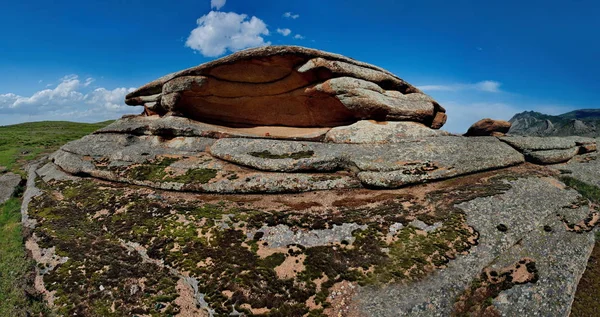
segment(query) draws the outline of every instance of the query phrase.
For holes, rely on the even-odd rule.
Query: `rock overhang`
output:
[[[339,55],[302,47],[288,46],[271,46],[261,48],[245,50],[217,60],[162,77],[125,96],[128,105],[144,105],[154,113],[164,114],[174,112],[201,122],[238,126],[276,125],[298,127],[332,127],[350,124],[360,120],[371,119],[381,121],[416,121],[436,129],[441,127],[446,120],[445,109],[434,100],[413,86],[386,70]]]

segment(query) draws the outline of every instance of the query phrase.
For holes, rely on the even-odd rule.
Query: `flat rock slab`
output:
[[[575,155],[592,152],[596,151],[596,142],[594,138],[578,137],[523,137],[512,136],[508,137],[500,137],[501,140],[509,144],[520,151],[523,152],[527,161],[537,164],[554,164],[566,162],[573,158]]]
[[[351,171],[357,169],[359,179],[367,186],[394,188],[408,184],[451,177],[486,170],[510,166],[524,162],[523,156],[517,151],[493,137],[470,139],[459,137],[434,137],[411,142],[377,145],[328,144],[309,142],[279,142],[267,140],[258,140],[246,141],[239,139],[221,139],[210,147],[211,154],[221,159],[260,170],[283,172],[311,171],[328,172],[345,169]]]
[[[332,128],[325,136],[325,142],[338,143],[366,144],[406,142],[412,139],[448,135],[449,133],[439,130],[432,129],[422,124],[414,122],[404,122],[386,121],[382,122],[372,121],[361,121],[348,126],[343,126]]]
[[[490,267],[496,269],[508,266],[520,260],[525,256],[534,260],[539,277],[537,282],[517,285],[500,293],[498,297],[494,299],[494,304],[504,316],[569,316],[576,289],[580,279],[586,268],[586,264],[596,241],[592,232],[579,234],[567,231],[564,223],[555,215],[549,215],[544,220],[541,226],[533,230],[520,241],[495,260]],[[585,219],[589,213],[589,209],[584,207],[574,209],[568,208],[560,210],[560,214],[568,218],[575,223]]]
[[[138,116],[125,118],[118,120],[111,124],[95,132],[96,134],[107,133],[115,134],[114,133],[138,135],[150,135],[168,137],[196,137],[219,138],[231,137],[246,138],[287,139],[296,140],[311,140],[318,141],[323,139],[329,128],[301,128],[277,126],[261,126],[245,128],[235,128],[205,123],[178,116],[166,116],[162,117],[156,116]]]
[[[0,204],[5,202],[12,197],[17,187],[21,181],[21,177],[18,175],[11,172],[0,175]]]
[[[575,147],[574,148],[554,150],[527,151],[524,152],[527,161],[538,164],[554,164],[566,162],[573,158],[573,157],[579,153],[579,148]]]
[[[360,289],[355,298],[361,309],[360,316],[451,316],[456,300],[486,268],[504,266],[525,257],[534,259],[541,278],[536,284],[518,285],[500,294],[494,302],[505,316],[567,316],[577,283],[582,273],[593,244],[593,233],[579,234],[567,231],[557,214],[564,214],[563,205],[576,201],[579,193],[566,189],[553,178],[528,178],[508,182],[512,188],[500,195],[479,198],[456,205],[467,215],[467,223],[479,233],[478,245],[472,248],[468,254],[459,256],[444,269],[420,281],[404,285],[391,285],[379,289],[373,288]],[[587,215],[587,208],[567,211],[574,220]],[[552,232],[544,232],[544,226],[551,226]],[[500,231],[498,225],[504,225],[508,230]],[[511,303],[516,303],[516,307],[510,307]],[[553,307],[554,302],[562,303]]]
[[[263,172],[245,168],[216,159],[203,151],[214,140],[200,137],[193,138],[181,137],[162,142],[157,136],[139,136],[116,134],[95,134],[67,144],[51,156],[53,163],[62,170],[73,175],[87,175],[101,179],[169,190],[220,193],[247,193],[296,192],[361,187],[360,183],[354,175],[346,172],[324,174],[298,173],[281,173]],[[47,178],[55,174],[56,168],[48,167],[39,172]]]
[[[558,170],[566,176],[573,177],[580,180],[593,185],[600,187],[600,159],[598,159],[598,152],[579,156],[565,164],[556,165],[551,167]]]
[[[384,121],[394,121],[403,120],[420,122],[430,127],[439,128],[445,121],[445,110],[433,99],[405,81],[383,69],[342,56],[308,48],[289,46],[268,46],[238,52],[220,59],[162,77],[127,95],[125,102],[130,105],[145,105],[150,111],[163,115],[170,112],[179,113],[186,117],[204,122],[233,124],[302,127],[332,127],[350,124],[358,120],[369,119]]]
[[[556,150],[561,149],[570,149],[576,147],[575,139],[571,138],[557,137],[525,137],[512,136],[508,137],[500,137],[501,140],[522,151]]]

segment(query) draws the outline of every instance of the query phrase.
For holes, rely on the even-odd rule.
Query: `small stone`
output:
[[[508,227],[507,226],[503,224],[500,224],[495,227],[499,230],[499,231],[504,232],[508,231]]]

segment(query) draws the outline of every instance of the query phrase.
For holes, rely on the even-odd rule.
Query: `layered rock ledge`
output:
[[[342,56],[308,48],[289,46],[270,46],[247,50],[195,67],[164,76],[127,95],[126,103],[130,105],[145,105],[150,111],[161,114],[173,112],[202,122],[249,126],[275,125],[298,127],[331,127],[348,124],[361,120],[394,121],[416,121],[433,128],[440,128],[446,121],[445,110],[430,97],[398,77],[383,69]]]

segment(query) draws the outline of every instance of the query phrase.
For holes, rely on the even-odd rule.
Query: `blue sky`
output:
[[[464,132],[472,122],[484,117],[508,119],[516,112],[531,110],[557,114],[580,108],[600,108],[600,2],[596,1],[399,1],[377,0],[370,1],[338,0],[323,1],[235,0],[159,1],[149,0],[59,1],[11,1],[3,3],[0,38],[0,125],[37,120],[69,120],[90,122],[117,118],[124,113],[138,113],[139,109],[125,106],[122,99],[127,92],[165,74],[202,63],[246,47],[285,44],[301,45],[342,54],[383,67],[424,90],[447,108],[449,119],[445,129],[454,132]]]

